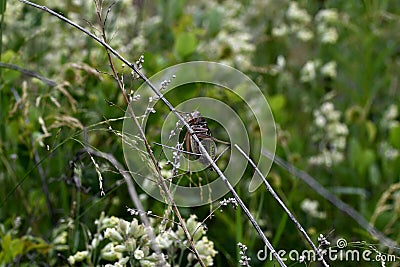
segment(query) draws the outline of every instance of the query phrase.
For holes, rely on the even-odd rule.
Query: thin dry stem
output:
[[[272,187],[265,178],[262,173],[257,167],[256,165],[242,149],[236,144],[235,143],[235,148],[241,153],[252,166],[257,173],[261,178],[267,189],[275,199],[288,215],[313,249],[318,257],[319,255],[318,259],[322,262],[324,266],[329,266],[324,259],[323,256],[318,249],[314,244],[304,229],[280,198],[276,193]]]
[[[277,156],[272,154],[268,151],[262,149],[262,155],[270,159],[296,177],[300,178],[303,181],[315,191],[330,202],[340,210],[346,214],[354,220],[372,236],[377,239],[383,244],[394,250],[398,254],[400,254],[400,250],[397,243],[391,239],[387,237],[372,225],[358,212],[352,207],[347,204],[333,194],[320,184],[317,180],[307,173],[303,171],[298,169]]]
[[[149,226],[150,224],[148,217],[147,217],[143,207],[136,191],[135,187],[129,174],[124,168],[122,164],[117,161],[113,155],[96,150],[90,147],[86,146],[83,151],[85,151],[91,155],[105,159],[113,165],[116,170],[121,174],[125,181],[128,187],[128,191],[131,198],[137,210],[139,210],[141,215],[141,220],[143,221],[144,225]]]
[[[201,266],[206,267],[199,253],[194,245],[193,241],[184,221],[180,213],[166,184],[161,174],[161,170],[160,170],[154,155],[152,151],[140,124],[133,110],[128,97],[125,90],[124,85],[119,77],[114,65],[110,52],[106,47],[106,49],[108,58],[114,77],[118,84],[133,120],[139,129],[142,138],[143,138],[146,149],[157,171],[158,175],[158,179],[161,183],[162,189],[167,195],[168,199],[173,207],[174,211],[177,216],[181,226],[188,240],[193,252],[198,260]],[[95,1],[96,4],[97,14],[101,24],[102,24],[102,37],[105,43],[107,43],[107,39],[105,31],[105,25],[108,13],[111,9],[109,7],[104,23],[102,17],[102,9],[97,1]],[[155,250],[160,255],[161,251],[155,242],[153,242]],[[153,241],[155,240],[154,233],[151,232],[151,236]]]

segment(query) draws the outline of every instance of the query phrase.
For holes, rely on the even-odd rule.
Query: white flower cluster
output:
[[[337,110],[336,111],[332,102],[325,102],[320,108],[314,111],[314,125],[316,130],[312,138],[319,144],[320,152],[319,154],[310,158],[308,163],[316,165],[323,165],[330,168],[332,165],[340,163],[344,158],[344,153],[346,145],[346,138],[348,135],[348,129],[346,124],[340,122],[341,113]]]
[[[225,199],[225,198],[219,202],[221,207],[228,206],[228,203],[229,205],[230,203],[235,210],[238,206],[238,204],[235,198],[232,197],[232,198]],[[224,210],[220,209],[221,212]]]
[[[392,146],[386,141],[384,141],[380,143],[378,149],[379,154],[384,158],[388,159],[389,160],[393,160],[400,156],[400,151]]]
[[[272,64],[270,67],[270,70],[267,72],[273,76],[277,75],[278,74],[283,73],[286,65],[286,60],[284,56],[282,55],[278,55],[280,56],[277,56],[276,64]]]
[[[317,35],[322,43],[335,44],[338,38],[338,33],[335,25],[339,20],[339,15],[335,9],[322,9],[313,17],[308,13],[306,9],[300,7],[298,1],[290,1],[286,11],[283,17],[275,21],[276,25],[272,30],[272,35],[276,37],[282,37],[292,35],[304,42],[310,41]],[[317,25],[315,30],[313,25]]]
[[[68,257],[68,262],[72,265],[76,264],[75,263],[84,261],[89,255],[89,252],[87,251],[79,251],[73,255]]]
[[[190,215],[186,222],[187,229],[192,236],[195,246],[199,253],[206,266],[213,266],[213,259],[218,252],[214,248],[214,243],[207,238],[204,234],[206,233],[205,226],[197,221],[197,215]],[[185,239],[185,235],[181,227],[176,232],[179,239],[181,240]],[[188,261],[191,263],[195,261],[195,257],[193,253],[189,253],[188,257]],[[189,245],[186,239],[182,244],[186,247]],[[198,267],[201,265],[197,262],[194,266]]]
[[[6,10],[7,15],[4,18],[4,23],[9,31],[19,33],[17,34],[8,34],[3,35],[3,42],[5,47],[11,45],[23,36],[25,40],[25,44],[19,52],[22,55],[31,55],[36,58],[38,57],[43,60],[36,63],[38,64],[45,63],[47,72],[61,75],[65,72],[60,71],[60,66],[74,69],[73,65],[64,64],[61,62],[82,62],[83,58],[90,58],[91,61],[104,60],[104,50],[100,49],[93,49],[93,45],[88,43],[88,39],[84,37],[80,31],[75,30],[71,30],[66,33],[67,26],[54,16],[43,16],[43,24],[39,28],[37,21],[37,11],[29,12],[22,11],[28,6],[21,4],[17,4],[13,5],[9,4]],[[106,29],[111,45],[123,54],[131,54],[132,51],[139,52],[143,51],[146,43],[143,37],[141,24],[137,25],[136,7],[129,1],[117,1],[108,15]],[[84,20],[93,22],[92,29],[101,27],[95,23],[98,21],[95,8],[93,1],[73,0],[75,1],[52,1],[48,2],[48,7],[61,13],[78,24]],[[111,38],[117,31],[122,29],[127,33],[116,38]],[[91,70],[88,66],[84,65],[86,71]],[[57,80],[56,75],[53,75],[53,79]],[[122,16],[122,12],[127,13]],[[104,7],[103,11],[108,10]],[[91,27],[86,25],[88,29]],[[24,57],[24,61],[28,60]],[[124,30],[127,28],[131,30]]]
[[[397,106],[393,104],[392,103],[384,112],[381,121],[380,125],[383,130],[387,132],[394,128],[399,126],[400,122],[397,119],[399,115],[399,111]],[[387,140],[380,142],[378,150],[380,155],[384,158],[388,159],[389,160],[393,160],[400,156],[400,151],[392,146]]]
[[[203,5],[206,5],[208,10],[212,10],[216,16],[220,18],[219,28],[215,35],[205,39],[199,43],[198,51],[208,56],[210,60],[219,60],[219,62],[230,65],[237,65],[244,69],[248,68],[250,65],[252,55],[255,50],[253,31],[246,23],[246,18],[247,14],[239,0],[228,0],[220,3],[211,1],[204,1]],[[186,11],[194,17],[196,17],[197,26],[202,28],[210,25],[202,25],[209,20],[210,13],[204,12],[202,4],[196,4],[198,5],[188,7]]]
[[[335,25],[338,21],[339,20],[339,16],[336,9],[324,9],[319,11],[315,17],[315,21],[317,22],[317,31],[320,37],[322,43],[331,44],[333,44],[337,42],[338,38],[338,33],[336,28]]]
[[[240,250],[239,255],[240,253],[240,257],[239,264],[242,266],[250,267],[249,261],[250,263],[251,258],[246,255],[247,248],[248,247],[240,242],[237,244]]]
[[[174,174],[172,169],[168,168],[168,166],[170,162],[163,159],[158,163],[160,168],[161,174],[164,178],[169,179],[171,179],[172,178]]]
[[[395,104],[391,104],[384,112],[381,122],[381,124],[382,128],[390,130],[391,129],[398,126],[400,124],[397,118],[399,116],[399,112],[398,108]]]
[[[310,23],[312,20],[310,14],[308,14],[307,10],[300,8],[297,2],[291,1],[284,15],[287,23],[283,22],[284,18],[276,20],[277,24],[272,30],[272,35],[276,37],[283,37],[292,34],[300,40],[305,42],[310,40],[314,38],[314,34],[310,28]]]
[[[310,216],[314,218],[317,218],[322,219],[326,218],[326,212],[318,211],[318,207],[319,205],[318,201],[315,200],[311,200],[306,198],[306,199],[303,200],[301,204],[301,209]]]
[[[105,265],[107,267],[120,267],[127,266],[128,262],[140,267],[171,266],[172,261],[176,263],[175,256],[186,249],[189,245],[185,235],[181,228],[175,230],[171,228],[165,229],[165,223],[151,229],[146,227],[135,219],[130,222],[124,220],[113,216],[106,218],[103,212],[100,217],[95,223],[97,226],[97,233],[87,235],[93,237],[86,251],[79,251],[67,258],[71,265],[81,262],[88,262],[95,252],[100,250],[100,256],[103,261],[113,262]],[[187,227],[192,236],[195,245],[206,266],[212,266],[214,257],[217,253],[212,242],[207,239],[203,225],[197,221],[196,215],[191,215],[186,222]],[[162,253],[158,254],[153,250],[152,241],[149,235],[150,230],[154,233],[155,237],[154,244],[158,246]],[[198,263],[192,253],[188,253],[188,260],[193,264],[188,266],[197,266]],[[153,226],[156,220],[151,220]],[[100,245],[106,242],[104,246]]]
[[[320,60],[316,59],[318,60],[311,60],[307,61],[303,67],[300,72],[300,80],[303,82],[310,82],[316,79],[318,72],[324,77],[335,78],[336,78],[337,72],[337,65],[335,61],[331,61],[326,63],[322,65]]]

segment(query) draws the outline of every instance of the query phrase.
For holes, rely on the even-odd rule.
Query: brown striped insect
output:
[[[194,138],[195,134],[213,161],[217,162],[222,155],[230,148],[230,143],[222,141],[213,137],[206,119],[198,110],[188,113],[184,113],[185,120],[193,130],[192,134],[188,131],[183,131],[180,139],[176,147],[168,146],[164,144],[154,143],[156,144],[173,150],[173,156],[172,169],[172,176],[166,178],[171,181],[174,180],[178,184],[185,186],[190,186],[192,185],[201,186],[204,180],[209,181],[210,178],[213,179],[207,171],[214,171],[210,163],[200,149],[199,145]],[[180,166],[180,158],[183,153],[188,160],[182,169],[186,170],[182,173],[178,173]],[[217,149],[216,142],[227,145],[223,151],[217,156]],[[207,172],[199,174],[196,170],[202,170],[205,166]],[[188,177],[188,181],[181,180],[184,176]],[[195,158],[198,162],[197,163],[190,160]],[[192,170],[195,170],[196,174],[193,176]],[[203,192],[201,188],[201,198],[203,198]],[[171,133],[175,133],[174,129]]]
[[[194,159],[198,161],[198,163],[191,163],[198,167],[192,166],[195,169],[201,168],[198,164],[205,166],[209,170],[214,171],[210,163],[200,149],[199,145],[194,138],[195,134],[213,161],[215,162],[230,148],[230,143],[214,138],[212,135],[206,119],[198,110],[188,113],[184,113],[185,120],[193,130],[193,135],[188,130],[184,131],[182,136],[181,143],[179,142],[176,147],[167,146],[167,145],[154,142],[157,145],[168,148],[174,151],[173,170],[173,179],[180,175],[177,174],[179,166],[179,158],[182,153],[190,161],[187,161],[185,169],[187,168],[189,174],[192,174],[190,159]],[[217,149],[216,142],[218,143],[228,145],[217,157]],[[175,134],[175,129],[171,133]],[[170,138],[174,135],[170,134]]]
[[[216,158],[216,148],[215,141],[216,139],[211,136],[211,131],[208,126],[206,119],[201,115],[199,111],[195,111],[190,113],[187,121],[189,125],[194,131],[193,135],[187,130],[185,137],[186,147],[186,151],[195,153],[196,154],[200,154],[199,160],[202,164],[208,166],[210,164],[207,159],[202,153],[198,144],[193,137],[195,134],[214,162]]]

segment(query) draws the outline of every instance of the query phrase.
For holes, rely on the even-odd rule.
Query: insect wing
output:
[[[208,138],[206,139],[202,139],[201,142],[207,152],[213,160],[215,159],[216,155],[216,147],[215,142],[211,139],[213,138]],[[199,161],[203,164],[207,166],[211,164],[209,162],[207,159],[203,154],[201,157],[200,155]]]

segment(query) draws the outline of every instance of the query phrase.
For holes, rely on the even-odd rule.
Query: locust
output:
[[[210,170],[214,171],[210,163],[200,150],[199,144],[196,141],[193,136],[195,134],[203,146],[214,162],[216,162],[221,155],[229,148],[230,144],[229,142],[226,142],[213,137],[212,135],[206,119],[198,110],[191,112],[186,120],[189,125],[193,130],[193,134],[186,130],[185,138],[184,138],[186,145],[186,151],[198,155],[200,155],[199,158],[200,163],[208,167],[208,165]],[[217,157],[216,150],[216,142],[229,146]]]
[[[214,171],[210,163],[200,149],[199,144],[195,141],[194,135],[197,137],[213,161],[215,162],[230,148],[230,143],[218,139],[212,136],[212,134],[206,119],[199,111],[195,110],[195,111],[189,113],[185,113],[185,120],[193,130],[193,134],[188,131],[187,130],[183,138],[182,145],[180,149],[168,146],[161,144],[155,142],[155,144],[172,149],[176,151],[185,153],[188,157],[193,156],[197,158],[201,164],[208,168],[209,170]],[[227,145],[227,147],[217,156],[216,142],[222,144]]]
[[[207,152],[215,162],[216,156],[216,148],[215,141],[216,139],[212,137],[211,132],[208,126],[206,119],[201,115],[199,111],[195,111],[190,113],[187,122],[193,130],[193,134],[187,131],[185,136],[186,146],[186,151],[201,155],[199,158],[200,163],[208,167],[210,164],[205,156],[201,153],[199,145],[196,141],[192,135],[196,135]],[[211,166],[210,168],[212,171],[213,169]]]

